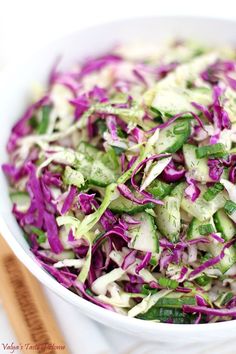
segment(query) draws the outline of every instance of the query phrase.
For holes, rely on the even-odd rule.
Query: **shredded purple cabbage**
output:
[[[178,169],[176,167],[173,161],[171,161],[164,170],[161,175],[164,181],[169,182],[176,182],[180,180],[185,176],[185,172],[186,172],[184,168]]]
[[[188,186],[185,190],[185,193],[188,198],[193,202],[199,197],[201,191],[200,190],[198,186],[197,187],[197,183],[194,179],[187,177],[186,176],[186,180],[188,184]]]

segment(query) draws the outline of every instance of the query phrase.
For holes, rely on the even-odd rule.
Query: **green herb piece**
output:
[[[137,316],[139,318],[145,320],[158,320],[161,322],[166,322],[170,321],[171,323],[180,324],[190,324],[195,322],[197,316],[192,314],[187,314],[182,311],[182,309],[178,308],[168,308],[156,307],[154,306],[149,310],[145,313]]]
[[[156,179],[147,187],[147,191],[149,192],[157,198],[160,199],[162,199],[171,193],[171,192],[175,186],[176,185],[172,183],[168,184],[164,182],[157,179]]]
[[[160,286],[167,288],[176,289],[178,287],[179,283],[175,280],[169,279],[164,277],[160,277],[158,280]]]
[[[31,232],[34,234],[38,236],[37,239],[38,243],[40,244],[45,242],[47,238],[45,232],[38,228],[34,226],[31,226]]]
[[[210,187],[204,192],[203,197],[206,201],[210,201],[214,199],[217,195],[218,194],[224,189],[224,186],[220,183],[215,183],[214,186]]]
[[[49,123],[49,115],[51,111],[51,106],[43,106],[42,109],[42,116],[41,121],[38,126],[37,130],[38,134],[45,134],[47,131]]]
[[[34,116],[33,116],[29,119],[28,124],[34,129],[36,129],[38,126],[38,122],[36,117]]]
[[[221,157],[225,155],[226,153],[225,149],[225,145],[221,143],[216,143],[218,144],[204,146],[198,147],[196,150],[196,154],[197,158],[203,158],[209,156],[216,155],[219,157]]]
[[[203,225],[200,225],[199,227],[199,231],[201,235],[207,235],[214,232],[215,231],[213,225],[211,224],[207,224]]]
[[[141,293],[147,295],[157,293],[158,289],[153,288],[155,289],[149,287],[149,285],[145,284],[143,286],[142,284]]]
[[[211,280],[207,275],[203,274],[202,275],[196,278],[195,281],[197,284],[203,287],[209,284]]]
[[[149,262],[151,264],[149,265],[156,266],[158,264],[157,259],[154,257],[152,257]]]
[[[236,203],[235,203],[232,201],[228,200],[227,202],[226,200],[226,204],[225,202],[224,208],[227,214],[229,215],[234,214],[232,213],[236,211]]]

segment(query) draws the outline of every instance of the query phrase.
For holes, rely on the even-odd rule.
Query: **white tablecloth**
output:
[[[195,2],[184,0],[167,0],[163,1],[151,0],[121,0],[117,1],[105,0],[42,0],[38,1],[26,0],[0,0],[0,67],[4,68],[4,64],[13,59],[17,60],[17,52],[30,51],[43,43],[48,42],[61,35],[89,25],[105,21],[118,19],[124,17],[151,15],[198,15],[231,18],[236,18],[236,6],[234,0],[215,1],[209,0],[199,0]],[[214,348],[206,347],[167,348],[155,343],[145,343],[136,338],[117,332],[93,322],[80,314],[76,308],[60,299],[56,295],[45,289],[47,295],[55,312],[60,327],[65,335],[67,344],[72,354],[157,354],[168,354],[173,353],[178,354],[205,354],[209,353],[220,354],[235,354],[234,343],[222,343],[221,347]],[[0,303],[0,353],[4,353],[2,343],[17,343],[3,308]]]

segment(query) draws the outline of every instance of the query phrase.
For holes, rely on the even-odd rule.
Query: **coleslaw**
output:
[[[57,62],[49,76],[47,87],[34,88],[32,102],[13,127],[8,143],[9,162],[1,166],[8,179],[14,214],[39,264],[64,286],[87,300],[112,311],[146,320],[174,323],[198,323],[230,320],[236,318],[236,88],[236,51],[232,48],[213,48],[193,41],[175,40],[161,46],[129,44],[115,47],[112,51],[101,56],[87,59],[81,64],[77,64],[69,71],[61,70]]]

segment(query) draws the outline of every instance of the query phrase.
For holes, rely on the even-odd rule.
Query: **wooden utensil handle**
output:
[[[47,301],[39,283],[17,259],[1,236],[0,237],[0,297],[6,310],[13,328],[20,344],[15,344],[22,353],[29,354],[68,354],[69,352],[63,339]],[[2,353],[10,351],[5,347],[6,343],[0,343],[2,347],[0,351]]]

